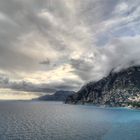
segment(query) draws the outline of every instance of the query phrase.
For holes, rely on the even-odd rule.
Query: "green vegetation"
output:
[[[129,102],[128,105],[131,105],[133,107],[140,107],[140,102]]]

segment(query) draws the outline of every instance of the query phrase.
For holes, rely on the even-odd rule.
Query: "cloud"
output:
[[[45,65],[49,65],[50,64],[50,60],[48,58],[45,60],[40,62],[40,64]]]
[[[0,84],[1,88],[10,88],[16,90],[51,92],[61,89],[75,90],[88,81],[97,80],[105,76],[113,69],[117,71],[126,67],[139,64],[140,26],[140,1],[120,0],[108,0],[104,1],[98,0],[52,0],[19,0],[0,0],[0,71],[3,75],[0,75]]]
[[[116,71],[125,68],[136,65],[140,65],[140,55],[139,57],[140,49],[140,36],[137,36],[133,37],[125,37],[118,39],[114,39],[110,44],[110,45],[105,48],[105,52],[107,57],[108,55],[109,65],[110,66],[116,70]]]
[[[128,67],[136,65],[140,65],[140,55],[139,57],[140,51],[140,36],[137,36],[133,37],[128,37],[118,38],[113,40],[103,48],[97,48],[98,53],[93,52],[92,57],[90,57],[89,58],[90,54],[87,56],[83,56],[82,58],[78,59],[73,59],[72,58],[71,63],[74,68],[74,72],[81,77],[84,81],[97,80],[98,80],[103,77],[108,75],[110,71],[119,71]]]
[[[44,92],[44,94],[49,93],[53,93],[57,91],[57,90],[61,90],[61,89],[65,90],[69,90],[74,89],[72,90],[77,90],[77,87],[81,85],[81,82],[75,80],[65,79],[61,80],[63,81],[49,83],[45,84],[47,83],[42,83],[38,84],[40,83],[37,84],[25,81],[14,81],[10,79],[5,75],[1,74],[0,77],[0,88],[5,89],[11,89],[15,91],[20,91],[19,94],[20,95],[22,90],[23,91],[33,93],[38,95],[42,95]],[[14,92],[11,93],[14,94]],[[16,93],[17,95],[17,92]]]
[[[79,49],[81,50],[80,54],[86,50],[85,46],[90,46],[92,42],[92,38],[90,30],[92,29],[91,24],[89,27],[88,23],[92,18],[93,16],[98,18],[94,20],[95,24],[98,20],[98,19],[103,20],[104,15],[104,11],[101,10],[103,6],[109,15],[109,12],[107,4],[112,5],[110,8],[114,8],[112,7],[115,2],[108,0],[106,5],[103,1],[103,3],[96,1],[93,2],[89,0],[83,3],[79,2],[81,1],[76,2],[72,0],[68,2],[64,0],[54,0],[51,2],[50,0],[44,1],[46,0],[40,1],[19,1],[15,0],[13,1],[7,0],[9,1],[0,0],[1,26],[2,31],[0,34],[1,41],[0,48],[1,53],[0,58],[1,58],[0,65],[2,69],[17,70],[17,69],[25,71],[36,70],[40,68],[37,61],[40,61],[46,57],[57,63],[66,63],[61,61],[62,59],[67,61],[71,56],[71,54],[76,53]],[[5,64],[5,58],[8,61]],[[101,13],[100,14],[96,16],[97,13]],[[85,19],[86,16],[89,19]],[[99,12],[95,12],[98,10]],[[89,14],[88,16],[85,14]],[[57,61],[60,60],[61,62]]]

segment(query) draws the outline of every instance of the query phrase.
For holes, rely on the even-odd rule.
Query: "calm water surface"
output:
[[[72,105],[66,105],[62,103],[56,102],[39,102],[31,101],[33,102],[26,101],[4,101],[0,103],[0,140],[140,140],[140,110],[132,110],[121,108],[100,108],[92,106]]]

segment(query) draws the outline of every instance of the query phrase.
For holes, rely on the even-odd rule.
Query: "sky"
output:
[[[77,91],[81,86],[90,81],[96,81],[107,75],[111,70],[118,71],[133,65],[140,65],[140,0],[0,0],[0,99],[29,99],[46,94],[51,94],[58,90],[72,90]]]

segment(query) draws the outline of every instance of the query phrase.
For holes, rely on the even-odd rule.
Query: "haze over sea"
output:
[[[140,140],[140,134],[139,132],[140,128],[140,110],[134,110],[123,108],[101,108],[93,106],[85,105],[86,106],[80,105],[70,105],[64,104],[60,102],[50,102],[28,101],[0,101],[0,140],[113,140]]]

